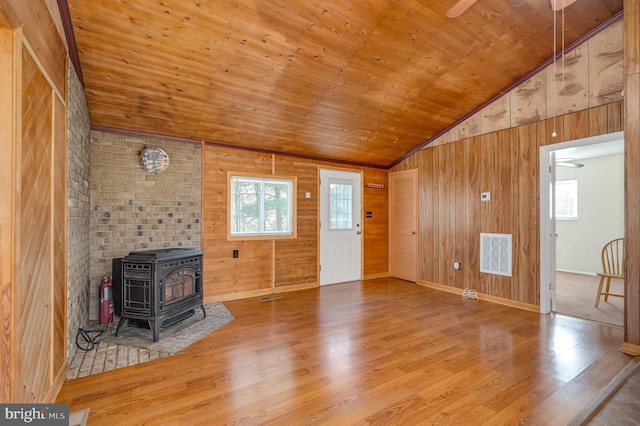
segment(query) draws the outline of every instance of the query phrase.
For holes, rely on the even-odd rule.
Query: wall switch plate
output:
[[[490,192],[483,192],[482,194],[481,192],[481,197],[480,197],[482,201],[489,201],[490,199]]]
[[[238,258],[239,256],[239,251],[236,249],[234,249],[233,252],[233,258]]]

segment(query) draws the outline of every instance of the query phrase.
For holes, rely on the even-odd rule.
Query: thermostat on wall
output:
[[[482,193],[481,194],[481,200],[484,201],[489,201],[490,199],[490,192],[484,192]]]

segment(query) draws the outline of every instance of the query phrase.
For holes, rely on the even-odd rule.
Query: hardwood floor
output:
[[[175,356],[65,382],[56,402],[69,403],[71,412],[90,407],[89,425],[286,424],[517,424],[568,424],[632,358],[618,351],[623,339],[623,329],[558,315],[544,315],[441,292],[396,279],[378,279],[281,294],[283,298],[262,302],[255,298],[224,303],[237,319]]]

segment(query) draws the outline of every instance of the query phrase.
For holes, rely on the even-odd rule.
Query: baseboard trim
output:
[[[310,282],[312,283],[307,283],[295,285],[291,285],[279,287],[273,287],[262,289],[221,295],[205,296],[203,301],[205,304],[217,302],[221,302],[241,299],[245,299],[254,297],[258,297],[275,294],[284,293],[292,291],[301,290],[312,288],[316,288],[320,285],[316,282]]]
[[[367,280],[383,278],[388,278],[389,276],[388,272],[383,272],[385,273],[372,274],[364,275],[362,279],[363,280]]]
[[[597,273],[591,272],[577,271],[571,270],[557,269],[558,272],[563,272],[567,273],[583,275],[594,276],[594,277],[597,276]]]
[[[520,309],[540,313],[540,307],[536,305],[526,303],[486,294],[478,292],[478,299],[487,301]],[[440,284],[420,280],[416,283],[419,285],[437,290],[443,291],[460,295],[462,293],[462,289],[452,287]]]
[[[622,346],[620,350],[624,353],[635,356],[640,356],[640,345],[637,345],[626,342],[623,342]]]

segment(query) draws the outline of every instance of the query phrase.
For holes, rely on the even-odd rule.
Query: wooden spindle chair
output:
[[[620,279],[624,280],[625,266],[624,238],[618,238],[606,243],[602,250],[602,262],[603,272],[597,274],[600,278],[599,286],[595,304],[595,307],[598,308],[600,298],[603,294],[605,302],[608,301],[608,296],[617,297],[624,297],[624,294],[615,294],[610,292],[610,287],[611,279]],[[603,287],[606,279],[606,286],[603,292]]]

